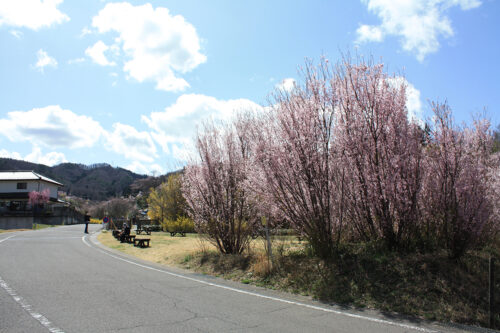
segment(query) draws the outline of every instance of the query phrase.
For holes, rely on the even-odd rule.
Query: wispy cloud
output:
[[[367,5],[368,9],[379,17],[381,21],[380,25],[371,25],[361,24],[357,30],[357,43],[372,42],[382,42],[386,36],[396,36],[401,38],[402,48],[406,51],[416,54],[416,58],[420,61],[423,61],[427,55],[436,52],[439,48],[441,38],[448,38],[454,35],[454,31],[452,27],[451,21],[447,14],[450,8],[458,6],[463,10],[469,10],[480,6],[482,1],[476,0],[408,0],[404,1],[382,0],[361,0]]]
[[[68,62],[66,63],[71,64],[77,64],[85,62],[85,58],[77,58],[73,59],[68,60]]]
[[[56,68],[58,64],[58,63],[54,57],[49,56],[47,52],[41,49],[37,52],[37,61],[34,67],[41,72],[44,73],[45,66],[46,67],[51,67]]]
[[[13,36],[18,39],[20,39],[23,37],[24,33],[18,30],[12,30],[11,29],[10,34]]]

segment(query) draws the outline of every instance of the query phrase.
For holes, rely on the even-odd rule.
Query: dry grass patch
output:
[[[98,240],[104,245],[144,260],[166,265],[179,265],[185,261],[186,256],[192,256],[201,249],[201,240],[198,234],[187,234],[185,238],[177,236],[173,237],[168,233],[162,232],[154,232],[150,235],[138,235],[137,238],[150,238],[150,248],[139,248],[127,243],[121,243],[113,237],[111,232],[103,232],[98,236]],[[207,243],[203,245],[209,250],[216,250],[213,246]]]
[[[60,225],[56,225],[38,224],[37,222],[36,227],[37,228],[29,229],[24,229],[26,228],[20,229],[0,229],[0,233],[16,232],[21,231],[26,231],[39,230],[52,227],[57,227]]]
[[[10,229],[6,230],[4,229],[0,229],[0,233],[5,233],[12,232],[23,231],[32,230],[30,229]]]

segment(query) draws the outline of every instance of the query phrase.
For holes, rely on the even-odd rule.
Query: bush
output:
[[[165,220],[162,224],[162,229],[167,232],[182,232],[191,233],[195,232],[194,224],[192,220],[190,218],[184,217],[179,217],[178,219],[174,221],[170,220]]]

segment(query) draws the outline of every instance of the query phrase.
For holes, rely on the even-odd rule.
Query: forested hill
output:
[[[119,168],[115,168],[107,164],[97,164],[89,166],[71,163],[64,163],[51,167],[45,165],[7,158],[0,158],[0,171],[11,170],[31,170],[58,181],[64,184],[62,190],[72,195],[93,200],[106,200],[112,197],[131,194],[131,185],[137,180],[146,179],[147,176],[137,174],[125,169]]]

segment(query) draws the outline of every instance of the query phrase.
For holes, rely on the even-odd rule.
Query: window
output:
[[[18,191],[20,189],[27,189],[27,183],[23,182],[25,183],[17,183],[17,187]]]

